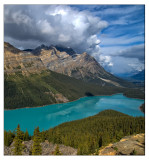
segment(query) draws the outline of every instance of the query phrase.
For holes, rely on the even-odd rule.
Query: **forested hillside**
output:
[[[145,123],[144,125],[145,120],[144,117],[132,117],[122,113],[116,111],[110,110],[105,110],[94,116],[93,116],[80,120],[64,123],[52,129],[50,129],[47,133],[46,131],[48,140],[53,142],[54,143],[60,143],[71,146],[75,148],[78,148],[78,154],[88,154],[93,153],[97,150],[96,149],[104,145],[120,140],[122,137],[136,133],[144,133],[145,129]]]
[[[113,142],[119,141],[122,137],[129,135],[140,133],[144,133],[145,131],[145,118],[143,117],[132,117],[122,113],[112,110],[105,110],[94,116],[93,116],[79,120],[64,123],[56,127],[50,129],[46,131],[42,131],[40,134],[41,141],[43,141],[47,140],[50,142],[58,144],[64,144],[64,145],[73,147],[78,149],[78,154],[81,155],[85,155],[89,154],[94,153],[101,147]],[[5,131],[5,145],[9,146],[13,140],[15,136],[15,133],[13,133]],[[22,137],[22,141],[24,139],[31,139],[27,133],[26,131]]]
[[[34,107],[52,104],[57,103],[63,103],[67,102],[72,101],[85,96],[104,95],[109,95],[117,93],[125,93],[126,96],[136,98],[143,98],[144,96],[141,90],[138,90],[131,88],[135,86],[128,82],[122,80],[105,71],[96,61],[93,57],[89,56],[87,53],[70,55],[70,53],[58,51],[55,47],[51,47],[41,46],[35,50],[39,52],[38,54],[31,53],[33,52],[22,51],[16,48],[8,43],[4,43],[4,103],[5,109],[12,109],[26,107]]]
[[[39,74],[31,74],[28,76],[22,75],[22,74],[18,72],[13,75],[9,75],[5,74],[4,79],[4,103],[5,109],[12,109],[26,107],[33,107],[46,105],[55,103],[59,103],[71,101],[75,100],[81,97],[87,96],[102,95],[109,95],[117,93],[124,93],[126,96],[134,98],[144,98],[144,93],[143,95],[142,91],[136,89],[122,88],[111,86],[101,86],[94,84],[81,81],[71,77],[65,76],[65,75],[50,71],[43,71]]]

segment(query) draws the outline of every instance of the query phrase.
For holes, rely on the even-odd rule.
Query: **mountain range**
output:
[[[139,81],[144,82],[145,80],[145,69],[141,71],[139,71],[136,73],[132,73],[118,74],[114,76],[116,76],[129,81]]]
[[[11,74],[12,73],[18,72],[22,72],[23,75],[27,75],[31,73],[38,73],[43,70],[47,70],[46,69],[72,77],[83,80],[83,81],[96,83],[96,84],[117,86],[119,87],[128,86],[128,83],[119,78],[116,77],[108,72],[107,73],[104,69],[95,59],[85,52],[81,54],[77,54],[73,49],[60,46],[49,46],[42,45],[34,49],[28,49],[24,51],[22,51],[14,47],[8,43],[5,43],[5,50],[4,48],[5,56],[5,61],[4,65],[5,69],[5,73]]]
[[[131,78],[135,80],[141,81],[145,81],[145,70],[143,70],[138,73],[130,77]]]
[[[5,77],[4,75],[5,91],[5,108],[13,108],[39,106],[56,103],[66,102],[78,99],[79,98],[85,96],[109,94],[120,92],[126,87],[133,87],[134,85],[111,74],[105,71],[103,67],[91,56],[85,52],[81,54],[76,53],[74,50],[68,47],[58,46],[48,46],[42,45],[34,49],[21,50],[16,48],[5,41],[4,46],[4,69]]]

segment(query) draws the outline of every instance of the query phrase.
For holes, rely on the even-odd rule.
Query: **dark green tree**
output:
[[[43,143],[46,139],[46,135],[44,134],[46,134],[44,130],[41,132],[41,140]]]
[[[4,134],[4,145],[6,146],[10,146],[11,142],[12,143],[15,136],[15,134],[10,131],[7,132],[5,129]]]
[[[14,155],[22,155],[22,145],[23,147],[22,143],[23,135],[21,129],[20,131],[20,126],[19,123],[16,129],[16,137],[14,139],[14,151],[13,149]]]
[[[24,134],[24,139],[23,137],[24,141],[28,141],[30,138],[29,134],[27,130],[27,128]]]
[[[99,147],[102,147],[102,136],[100,136],[99,141]]]
[[[94,150],[99,146],[96,146],[96,141],[93,137],[89,137],[88,140],[87,144],[88,148],[88,153],[92,153],[96,151]]]
[[[41,155],[42,154],[42,150],[41,146],[40,142],[41,144],[41,134],[39,130],[39,127],[37,127],[37,129],[36,127],[34,131],[33,142],[32,155]]]

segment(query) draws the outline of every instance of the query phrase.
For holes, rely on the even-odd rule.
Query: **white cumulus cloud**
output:
[[[17,47],[21,47],[26,48],[36,48],[38,43],[43,44],[49,45],[53,44],[54,45],[60,44],[66,46],[72,47],[73,49],[79,53],[86,51],[90,54],[94,56],[98,61],[100,53],[100,40],[98,37],[99,32],[108,26],[107,22],[100,19],[99,17],[92,15],[92,13],[88,11],[80,11],[69,6],[63,5],[42,5],[38,6],[34,5],[14,6],[16,5],[10,6],[6,5],[4,10],[5,14],[4,21],[5,19],[5,41],[8,41]],[[30,40],[30,43],[25,42]],[[25,24],[28,23],[28,25]]]

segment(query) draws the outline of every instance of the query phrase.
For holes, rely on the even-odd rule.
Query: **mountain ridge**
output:
[[[130,83],[121,80],[115,77],[108,73],[98,64],[94,58],[90,56],[86,53],[81,54],[77,54],[73,57],[65,52],[59,52],[54,46],[51,50],[39,49],[41,54],[35,55],[32,53],[27,51],[23,51],[15,48],[11,45],[5,42],[4,59],[4,109],[13,109],[27,107],[34,107],[41,106],[58,103],[63,103],[73,101],[85,96],[105,95],[109,95],[117,93],[123,93],[127,96],[134,98],[144,98],[144,94],[139,90],[135,89],[129,89],[128,86],[132,87]],[[79,70],[74,73],[72,68],[77,66],[80,67]],[[61,71],[66,71],[67,74],[65,74]],[[67,59],[69,61],[66,63]],[[74,64],[71,62],[74,61]],[[73,72],[73,76],[71,75]],[[98,67],[100,70],[99,72]]]
[[[73,49],[60,46],[48,46],[42,45],[34,49],[29,49],[25,51],[20,50],[14,47],[8,43],[5,43],[4,56],[5,54],[4,59],[5,63],[4,64],[5,72],[8,73],[14,73],[19,71],[23,73],[21,74],[27,75],[31,73],[39,73],[43,70],[49,69],[55,72],[64,74],[68,76],[73,77],[77,79],[80,79],[86,82],[90,82],[102,85],[108,85],[120,87],[126,87],[131,84],[127,82],[117,77],[116,77],[110,73],[105,71],[104,69],[95,59],[85,52],[81,54],[77,54]]]

